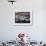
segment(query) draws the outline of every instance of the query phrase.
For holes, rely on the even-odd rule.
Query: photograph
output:
[[[17,11],[19,12],[15,12],[15,24],[20,25],[29,25],[30,24],[31,26],[32,22],[32,12],[28,11],[19,11],[21,12]]]
[[[15,15],[15,23],[30,23],[30,12],[19,12],[15,13],[16,17]]]

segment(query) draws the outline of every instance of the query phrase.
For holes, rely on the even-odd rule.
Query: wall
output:
[[[16,4],[15,2],[13,5],[9,2],[6,0],[0,0],[0,40],[12,40],[10,39],[14,40],[15,40],[15,39],[17,36],[18,32],[25,32],[31,35],[31,38],[34,40],[38,40],[36,41],[44,40],[42,41],[46,40],[46,0],[16,0]],[[14,23],[14,15],[13,14],[15,13],[13,12],[17,10],[32,10],[33,12],[33,25],[31,26],[15,26]]]

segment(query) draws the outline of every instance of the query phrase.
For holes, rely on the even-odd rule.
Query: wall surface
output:
[[[46,0],[16,0],[16,4],[15,2],[13,5],[9,2],[6,0],[0,0],[0,41],[3,40],[15,40],[15,38],[16,38],[18,33],[21,32],[25,32],[31,35],[31,37],[34,41],[35,40],[39,41],[44,40],[42,41],[46,40]],[[33,25],[31,26],[15,26],[14,21],[14,11],[16,11],[17,10],[32,10],[33,12]]]

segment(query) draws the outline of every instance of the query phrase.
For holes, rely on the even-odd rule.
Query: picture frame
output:
[[[17,26],[30,26],[31,25],[32,27],[32,21],[33,23],[32,18],[32,10],[28,11],[30,10],[18,10],[14,12],[14,24]]]

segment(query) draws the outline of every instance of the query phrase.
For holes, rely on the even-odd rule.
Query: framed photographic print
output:
[[[15,25],[28,25],[26,26],[31,25],[32,25],[32,11],[15,11]]]

